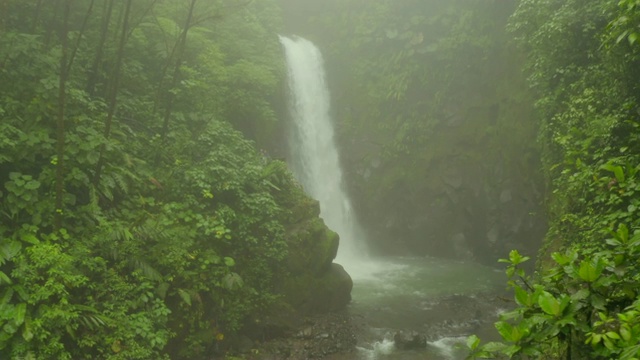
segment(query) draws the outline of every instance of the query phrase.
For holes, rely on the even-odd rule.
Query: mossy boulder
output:
[[[307,214],[306,218],[300,219],[288,226],[286,235],[289,251],[286,262],[288,276],[281,281],[281,292],[284,301],[299,313],[304,314],[309,314],[337,310],[347,305],[351,298],[352,279],[340,265],[332,263],[337,254],[339,243],[339,236],[325,225],[323,220],[313,212],[307,210],[298,212]]]
[[[322,219],[316,217],[312,217],[292,226],[287,233],[287,238],[289,246],[288,269],[292,274],[296,274],[308,272],[314,275],[319,275],[327,271],[333,260],[336,257],[339,244],[339,238],[337,234],[326,227]]]
[[[342,309],[351,301],[351,292],[353,285],[352,279],[342,266],[338,264],[332,263],[326,271],[319,275],[304,273],[297,275],[293,275],[285,280],[284,293],[284,300],[301,314],[307,315],[335,311]]]
[[[278,177],[277,188],[287,190],[274,193],[277,202],[286,211],[281,220],[285,228],[285,238],[287,245],[287,254],[283,262],[283,274],[275,283],[274,293],[279,296],[278,300],[267,309],[259,324],[251,324],[252,330],[262,334],[269,333],[276,336],[296,327],[305,316],[340,310],[344,308],[351,300],[352,279],[342,266],[333,263],[338,251],[339,235],[327,227],[320,216],[319,202],[307,196],[297,182],[291,178]]]

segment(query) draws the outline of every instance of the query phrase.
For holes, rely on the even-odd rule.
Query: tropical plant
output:
[[[640,242],[637,198],[640,166],[639,129],[637,108],[640,100],[635,79],[639,59],[635,36],[638,9],[635,1],[521,1],[510,26],[532,59],[529,64],[530,82],[538,92],[538,107],[542,124],[539,140],[544,146],[543,160],[549,187],[550,226],[545,245],[540,254],[539,268],[541,275],[527,277],[519,265],[527,259],[516,252],[510,254],[507,270],[517,305],[516,309],[503,315],[496,327],[506,343],[490,343],[483,345],[475,336],[468,340],[474,357],[502,356],[509,358],[539,357],[573,359],[631,359],[640,357],[638,305],[640,300],[637,290],[639,278],[637,259]]]
[[[129,359],[204,358],[224,349],[223,338],[233,337],[276,300],[276,279],[284,273],[281,260],[288,254],[284,236],[288,213],[283,207],[282,194],[299,188],[290,178],[287,168],[260,155],[253,144],[230,125],[276,122],[270,96],[276,91],[282,66],[274,31],[279,25],[276,2],[194,1],[8,1],[0,3],[0,248],[0,357],[15,359]],[[233,112],[239,106],[246,111]]]

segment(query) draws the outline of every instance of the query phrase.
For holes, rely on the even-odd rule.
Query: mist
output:
[[[0,0],[0,359],[103,359],[242,360],[275,359],[384,360],[502,358],[596,359],[639,358],[639,249],[640,77],[640,7],[636,0],[577,1],[551,0],[259,0],[88,0],[30,1]]]

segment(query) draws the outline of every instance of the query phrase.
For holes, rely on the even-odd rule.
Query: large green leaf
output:
[[[621,166],[608,163],[601,166],[601,169],[606,170],[613,173],[616,179],[619,183],[623,183],[625,180],[624,170]]]
[[[480,343],[480,339],[476,335],[472,335],[468,337],[466,341],[467,346],[470,350],[474,350],[478,347]]]
[[[9,284],[9,285],[13,283],[12,281],[4,272],[0,271],[0,284]]]
[[[529,307],[533,305],[533,299],[531,295],[525,290],[521,287],[516,285],[515,287],[514,285],[515,298],[518,304]]]
[[[25,303],[20,303],[15,306],[14,311],[14,320],[16,324],[18,326],[23,324],[24,322],[27,308],[27,304]]]
[[[31,323],[30,319],[26,316],[24,323],[24,325],[22,335],[24,340],[28,342],[32,340],[34,336],[34,335],[31,328]]]
[[[599,278],[601,274],[604,269],[605,265],[604,261],[601,259],[584,259],[580,264],[578,272],[578,276],[583,280],[591,283],[595,281]]]
[[[192,305],[191,298],[190,294],[186,291],[182,289],[178,289],[178,293],[182,300],[190,306]]]
[[[21,242],[13,240],[10,240],[0,245],[0,264],[2,264],[6,261],[10,260],[18,254],[22,248]]]
[[[628,360],[637,359],[640,353],[640,344],[636,345],[625,348],[622,352],[620,356],[620,360]]]
[[[513,342],[518,341],[520,337],[519,332],[517,328],[508,323],[503,321],[495,322],[495,326],[499,333],[506,341]]]
[[[560,316],[561,308],[560,303],[553,295],[546,291],[543,291],[538,298],[538,304],[544,312],[550,315],[556,316]]]
[[[244,283],[242,278],[239,274],[235,273],[229,273],[223,278],[223,282],[222,282],[224,287],[229,290],[234,290],[239,288],[243,286]]]

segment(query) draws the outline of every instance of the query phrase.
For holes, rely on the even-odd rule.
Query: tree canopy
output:
[[[275,126],[276,116],[270,101],[278,88],[283,69],[276,31],[280,24],[279,11],[274,1],[102,1],[2,1],[0,30],[0,357],[32,359],[128,359],[197,358],[213,352],[224,337],[246,327],[248,319],[259,320],[276,298],[278,278],[283,276],[287,245],[284,232],[293,204],[306,201],[283,163],[267,158],[237,130],[257,126],[266,130]]]

